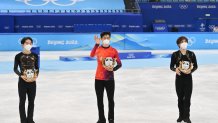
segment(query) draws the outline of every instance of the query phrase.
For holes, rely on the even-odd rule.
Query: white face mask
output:
[[[25,50],[30,51],[32,47],[32,45],[28,44],[29,45],[25,45],[24,48]]]
[[[188,45],[188,43],[184,42],[180,44],[180,48],[184,50],[186,50]]]
[[[106,39],[104,41],[103,39],[103,44],[108,45],[110,44],[110,40]]]

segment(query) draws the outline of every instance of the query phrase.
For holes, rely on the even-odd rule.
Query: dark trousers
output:
[[[95,89],[97,98],[97,102],[99,115],[99,120],[101,121],[105,121],[106,119],[105,120],[104,109],[103,99],[104,93],[104,89],[106,89],[109,105],[108,120],[114,120],[114,97],[115,85],[115,81],[113,80],[95,80]]]
[[[176,90],[178,98],[178,103],[179,113],[180,117],[185,118],[189,118],[190,116],[190,107],[191,103],[192,87],[192,76],[190,75],[186,75],[188,76],[176,76]]]
[[[18,87],[19,99],[19,110],[21,123],[31,123],[33,120],[34,107],[34,103],[36,92],[36,82],[28,83],[21,79],[19,79]],[[26,115],[25,106],[26,98],[26,94],[28,97],[28,106],[27,117]]]

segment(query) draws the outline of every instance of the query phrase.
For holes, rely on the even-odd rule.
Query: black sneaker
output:
[[[180,115],[178,119],[177,118],[177,123],[181,123],[183,119]]]
[[[98,120],[97,123],[106,123],[106,121],[102,121]]]
[[[191,120],[189,118],[185,118],[183,121],[186,123],[191,123]]]
[[[110,118],[109,123],[114,123],[114,121],[115,120],[111,119]]]

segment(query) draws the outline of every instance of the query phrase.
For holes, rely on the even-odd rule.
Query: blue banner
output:
[[[119,53],[119,55],[120,59],[124,60],[131,59],[144,59],[155,58],[156,56],[151,54],[151,52],[127,52],[125,53]],[[67,56],[61,56],[60,55],[59,60],[64,61],[68,61],[66,62],[71,61],[89,61],[96,60],[95,56],[94,58],[92,58],[88,56],[83,57]]]
[[[176,41],[179,36],[186,36],[189,41],[188,49],[218,49],[218,33],[201,33],[113,33],[111,39],[111,46],[112,46],[119,50],[175,50],[179,48],[176,44]],[[89,33],[58,34],[49,34],[0,34],[0,51],[17,51],[22,49],[20,41],[23,37],[28,36],[32,37],[34,41],[34,45],[40,47],[41,51],[56,51],[79,50],[91,50],[95,44],[94,35],[100,35],[96,33]]]
[[[14,32],[14,17],[12,16],[0,16],[0,32],[9,33]]]
[[[125,45],[130,44],[131,44],[131,47],[127,48],[127,47],[124,48],[130,50],[134,49],[153,50],[174,50],[178,49],[178,47],[176,43],[177,38],[181,36],[186,36],[188,39],[188,48],[191,49],[218,49],[218,34],[216,33],[142,33],[140,34],[125,34]],[[134,42],[134,46],[133,44],[129,42]]]
[[[74,14],[64,13],[61,13],[57,14],[0,14],[0,19],[3,19],[3,21],[0,20],[0,26],[11,25],[11,22],[13,22],[11,32],[26,33],[33,32],[31,33],[40,32],[73,32],[99,32],[107,30],[107,31],[120,32],[141,32],[143,31],[142,24],[143,23],[142,16],[141,14],[116,13],[92,14]],[[10,32],[6,29],[4,28],[1,30],[0,28],[0,33]],[[7,21],[4,17],[11,18],[13,19],[11,21]],[[135,21],[130,21],[130,20],[134,20]]]

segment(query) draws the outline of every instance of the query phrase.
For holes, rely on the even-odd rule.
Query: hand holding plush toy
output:
[[[28,69],[24,71],[24,75],[21,76],[21,78],[27,82],[32,82],[36,81],[37,77],[38,77],[37,72],[37,70]]]
[[[185,74],[190,74],[192,69],[193,69],[193,63],[191,63],[187,61],[180,61],[180,64],[178,69]]]
[[[113,68],[117,66],[116,58],[114,59],[111,57],[105,57],[107,58],[102,58],[102,64],[105,69],[109,71],[113,71]]]

